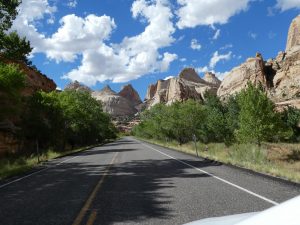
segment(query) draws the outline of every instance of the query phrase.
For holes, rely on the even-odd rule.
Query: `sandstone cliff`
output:
[[[131,84],[130,84],[123,86],[122,90],[117,94],[125,98],[129,101],[135,106],[141,104],[142,102],[139,95],[135,89],[133,88]]]
[[[113,117],[115,118],[119,117],[123,117],[132,116],[138,112],[138,110],[134,107],[138,105],[135,101],[131,101],[128,99],[120,95],[115,92],[108,86],[106,86],[100,91],[96,91],[92,92],[92,97],[102,102],[103,108],[104,111],[108,113]],[[122,90],[121,92],[124,94],[126,92]],[[136,97],[140,98],[138,96],[138,95]]]
[[[262,85],[271,99],[279,106],[284,106],[289,105],[299,107],[300,103],[300,15],[292,21],[288,34],[286,50],[285,52],[279,52],[277,56],[273,59],[269,59],[268,61],[264,61],[261,54],[257,53],[256,57],[250,58],[243,64],[233,69],[223,80],[218,91],[218,96],[225,100],[229,96],[238,92],[246,86],[249,81],[253,83]]]
[[[25,74],[25,87],[22,91],[22,95],[27,96],[31,95],[35,92],[41,90],[46,92],[50,92],[56,90],[56,83],[51,79],[34,68],[26,65],[24,62],[20,61],[16,61],[8,60],[1,58],[0,59],[2,62],[9,64],[14,64],[18,65],[19,69]]]
[[[209,91],[213,93],[216,93],[219,86],[220,82],[215,75],[211,73],[207,74],[205,78],[202,80],[193,68],[184,68],[177,77],[171,78],[167,80],[158,80],[156,84],[152,84],[148,86],[147,94],[145,100],[148,108],[160,103],[170,104],[176,101],[184,101],[188,99],[192,99],[202,101],[204,97],[205,92]]]

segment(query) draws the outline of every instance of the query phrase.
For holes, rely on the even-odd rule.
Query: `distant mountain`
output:
[[[84,85],[80,84],[78,81],[74,81],[66,86],[65,90],[69,90],[86,91],[90,93],[93,97],[101,102],[103,106],[103,110],[108,113],[114,118],[124,118],[133,116],[137,113],[142,102],[137,92],[130,84],[123,87],[121,91],[117,93],[111,89],[107,84],[102,90],[98,91],[94,91]]]

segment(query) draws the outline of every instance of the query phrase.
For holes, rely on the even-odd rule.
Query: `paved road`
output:
[[[99,224],[103,225],[116,224],[181,224],[208,217],[259,211],[270,207],[300,194],[300,187],[295,186],[222,165],[170,150],[157,146],[138,141],[131,137],[127,137],[110,144],[94,148],[85,152],[55,160],[39,171],[14,182],[0,185],[0,224],[8,225],[13,224],[38,224],[42,225],[55,224],[59,225],[70,224]]]

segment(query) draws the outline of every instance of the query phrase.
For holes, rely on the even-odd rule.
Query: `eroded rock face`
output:
[[[56,90],[56,85],[54,81],[35,69],[28,66],[23,62],[15,61],[5,61],[5,63],[10,63],[17,64],[22,72],[25,74],[25,87],[22,91],[22,95],[27,96],[29,96],[36,92],[41,90],[45,92],[50,92]]]
[[[294,47],[298,47],[300,44],[300,15],[298,15],[292,22],[290,26],[288,34],[288,38],[286,48],[286,52],[291,51],[292,51]]]
[[[287,52],[285,59],[278,63],[279,67],[276,71],[276,73],[273,80],[274,88],[270,91],[270,95],[272,99],[276,102],[284,101],[288,101],[294,99],[300,98],[300,49],[299,51],[293,52]]]
[[[153,98],[156,92],[157,86],[156,84],[152,84],[148,86],[147,93],[145,99],[145,100],[149,100]]]
[[[260,84],[264,86],[267,86],[266,77],[264,67],[264,63],[262,57],[258,54],[257,57],[251,58],[249,58],[246,62],[239,66],[234,68],[227,76],[226,75],[223,81],[222,81],[217,93],[220,98],[221,96],[221,99],[225,99],[231,95],[241,91],[242,89],[246,87],[249,81],[253,83],[254,84]]]
[[[134,107],[131,102],[130,102],[125,98],[121,96],[120,96],[116,93],[108,86],[107,86],[100,91],[98,91],[92,92],[92,97],[102,102],[103,108],[104,111],[108,113],[113,117],[118,117],[134,115],[137,111]]]
[[[178,77],[185,80],[197,83],[203,83],[203,81],[199,76],[195,70],[194,68],[186,68],[184,69],[183,69],[180,73]]]
[[[251,58],[241,65],[233,69],[223,80],[218,91],[218,95],[223,99],[225,99],[229,96],[238,92],[245,87],[249,81],[255,84],[260,84],[263,86],[271,100],[272,100],[279,106],[294,106],[300,108],[299,102],[300,98],[300,15],[292,21],[288,34],[286,52],[279,52],[277,56],[273,59],[269,59],[266,63],[262,58],[261,54],[257,54],[255,58]]]
[[[216,86],[220,86],[221,82],[215,75],[215,74],[211,72],[207,72],[206,74],[205,72],[204,79],[203,77],[204,81],[205,81],[209,84]]]
[[[178,77],[171,78],[167,80],[158,80],[156,84],[151,84],[148,88],[146,99],[146,103],[148,108],[150,108],[158,103],[171,104],[176,101],[181,101],[179,102],[185,101],[189,99],[199,100],[200,101],[204,99],[204,94],[208,91],[213,92],[211,93],[216,93],[219,86],[220,81],[216,78],[214,74],[211,74],[206,77],[207,81],[201,79],[194,69],[190,68],[186,68],[180,73]]]
[[[127,86],[126,84],[118,94],[119,95],[125,98],[133,104],[133,106],[135,106],[141,104],[142,102],[139,95],[135,89],[130,85],[132,84],[128,84]]]

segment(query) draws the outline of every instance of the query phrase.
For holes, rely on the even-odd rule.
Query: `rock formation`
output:
[[[133,88],[131,84],[130,84],[123,86],[122,90],[117,94],[125,98],[129,101],[135,106],[141,104],[142,102],[139,95],[135,89]]]
[[[221,96],[221,99],[225,99],[231,95],[240,91],[248,85],[246,84],[250,81],[255,84],[261,84],[266,87],[266,76],[264,67],[264,63],[263,59],[259,53],[258,54],[257,52],[256,57],[247,59],[247,61],[241,65],[237,67],[236,67],[226,76],[225,77],[221,83],[217,93],[220,98]]]
[[[171,78],[167,80],[158,80],[156,84],[152,84],[148,87],[147,94],[145,100],[148,108],[160,103],[170,104],[176,101],[184,101],[188,99],[192,99],[200,101],[204,99],[204,94],[208,91],[216,93],[219,86],[220,82],[215,75],[211,73],[206,75],[205,80],[200,78],[199,76],[193,68],[184,68],[177,77]]]
[[[88,87],[79,83],[76,79],[75,81],[68,84],[65,88],[65,90],[71,90],[82,91],[86,91],[90,93],[93,91]]]
[[[286,48],[286,52],[291,51],[292,51],[294,47],[299,47],[300,45],[300,15],[298,15],[292,22],[289,29],[287,43]]]
[[[205,73],[203,80],[207,82],[208,84],[213,85],[217,87],[219,87],[221,83],[221,81],[216,77],[214,73],[210,72],[206,72],[208,73]]]
[[[139,99],[138,93],[135,97],[134,101],[132,101],[114,92],[108,85],[105,87],[100,91],[96,91],[92,92],[92,97],[102,102],[103,108],[104,111],[108,113],[113,117],[115,118],[120,117],[126,117],[135,115],[138,111],[136,107],[138,104],[136,100],[137,99]],[[126,90],[128,90],[128,86],[126,89],[121,90],[121,93],[127,96],[127,97],[132,95],[126,95]],[[137,92],[131,87],[135,93]]]
[[[282,106],[290,105],[300,108],[300,33],[300,15],[292,21],[288,34],[286,52],[279,52],[277,56],[273,59],[269,59],[268,61],[264,61],[261,54],[257,54],[255,58],[251,58],[241,65],[233,69],[223,80],[218,91],[218,95],[223,99],[224,99],[233,94],[238,92],[246,86],[249,81],[255,84],[261,84],[264,88],[269,96],[277,105]]]
[[[103,89],[99,91],[93,91],[88,87],[84,85],[79,83],[78,81],[74,81],[66,86],[65,89],[66,90],[86,91],[90,93],[92,97],[93,97],[97,100],[101,101],[104,111],[108,113],[115,119],[120,119],[133,116],[139,111],[143,108],[143,104],[137,92],[130,84],[123,86],[122,90],[118,93],[114,92],[107,84]]]

